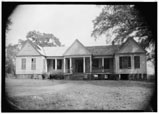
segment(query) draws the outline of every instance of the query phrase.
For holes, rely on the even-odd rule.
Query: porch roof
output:
[[[115,54],[116,51],[117,53],[118,49],[119,51],[120,45],[108,45],[106,46],[86,46],[87,49],[94,55],[111,55]]]

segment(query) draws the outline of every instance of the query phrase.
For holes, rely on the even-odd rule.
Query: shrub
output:
[[[64,79],[64,74],[61,72],[57,72],[55,73],[56,72],[50,74],[50,79]]]
[[[16,78],[16,75],[15,75],[11,73],[7,73],[5,74],[6,76],[4,77],[9,78]]]
[[[42,79],[49,79],[50,77],[49,73],[44,72],[42,75]]]

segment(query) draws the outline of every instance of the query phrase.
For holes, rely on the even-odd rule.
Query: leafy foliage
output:
[[[17,44],[13,45],[12,46],[11,44],[7,46],[6,49],[6,56],[5,67],[6,73],[15,74],[15,60],[16,54],[19,50],[17,47],[19,46]]]
[[[8,17],[6,24],[6,31],[7,33],[10,29],[11,31],[10,26],[11,24],[12,26],[12,22]]]
[[[115,35],[115,39],[114,37],[113,41],[118,44],[122,44],[128,37],[137,37],[139,41],[139,42],[143,48],[151,48],[151,52],[149,52],[147,53],[148,57],[148,60],[154,60],[155,42],[153,37],[152,32],[144,18],[137,9],[136,6],[132,5],[106,5],[102,7],[102,11],[99,15],[99,16],[94,19],[96,20],[93,20],[94,28],[94,29],[92,32],[92,36],[96,38],[104,34],[110,34],[107,32],[111,31]],[[107,36],[106,39],[107,40],[111,41],[110,40]]]
[[[55,46],[61,46],[61,43],[58,38],[53,35],[54,34],[46,33],[41,33],[38,31],[34,31],[36,30],[28,32],[27,36],[25,36],[36,44],[42,46],[42,47],[46,46],[50,47]]]

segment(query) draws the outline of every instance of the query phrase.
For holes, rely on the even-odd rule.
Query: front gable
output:
[[[129,38],[123,45],[122,47],[121,45],[121,47],[117,53],[145,53],[146,51],[136,42],[133,38]]]
[[[20,51],[17,55],[18,56],[22,56],[35,55],[40,55],[40,54],[33,46],[32,44],[31,46],[31,44],[28,40],[24,45]]]
[[[76,55],[90,55],[91,53],[81,44],[83,43],[78,42],[80,41],[76,39],[74,43],[68,48],[64,54],[65,56],[69,55],[67,56]]]

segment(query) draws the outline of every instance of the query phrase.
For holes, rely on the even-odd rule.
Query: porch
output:
[[[64,57],[64,66],[63,64],[64,68],[64,73],[75,74],[87,73],[91,73],[92,71],[92,59],[91,55],[89,58],[89,56],[79,57],[73,56],[75,57],[71,56],[73,57]]]
[[[84,56],[80,56],[82,57],[76,56],[73,56],[69,57],[61,57],[47,58],[47,72],[52,73],[58,73],[60,72],[66,74],[72,74],[89,73],[87,74],[93,73],[106,74],[110,74],[114,73],[114,59],[109,57],[100,57]]]

